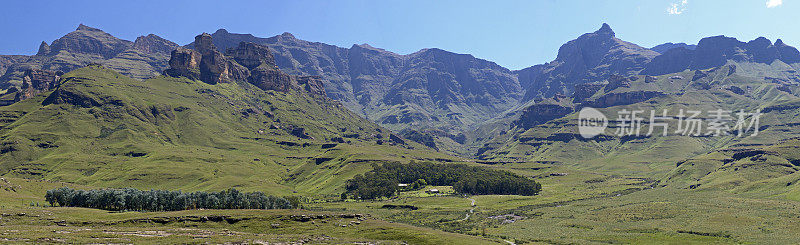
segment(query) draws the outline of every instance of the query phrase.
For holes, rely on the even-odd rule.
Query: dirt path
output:
[[[475,200],[471,198],[466,198],[471,201],[471,204],[472,208],[468,211],[470,212],[466,214],[465,218],[464,218],[458,221],[467,221],[465,220],[469,219],[470,215],[474,213],[475,205],[476,207],[475,202],[476,202]]]

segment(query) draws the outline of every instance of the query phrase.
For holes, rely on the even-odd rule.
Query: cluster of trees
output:
[[[382,165],[372,164],[373,170],[362,175],[358,175],[346,182],[346,190],[342,197],[347,196],[358,199],[373,199],[383,197],[392,197],[398,189],[398,183],[404,183],[427,184],[441,186],[453,186],[456,192],[467,194],[492,194],[535,195],[542,189],[540,184],[528,178],[509,172],[490,169],[462,164],[443,164],[417,163],[413,161],[408,164],[404,164],[393,162],[386,163]]]
[[[56,189],[48,190],[45,197],[51,206],[60,206],[93,208],[116,211],[174,211],[192,209],[288,209],[293,207],[289,200],[280,197],[268,196],[261,192],[254,192],[244,193],[235,189],[231,189],[218,192],[191,192],[184,193],[180,191],[155,190],[145,191],[130,188],[120,189],[105,189],[83,190],[62,187]]]

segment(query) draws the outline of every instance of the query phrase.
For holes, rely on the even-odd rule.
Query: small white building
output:
[[[408,187],[409,185],[410,184],[405,184],[401,183],[397,185],[399,186],[397,187]]]
[[[430,189],[425,192],[427,193],[432,194],[436,193],[439,193],[439,190],[437,189]]]

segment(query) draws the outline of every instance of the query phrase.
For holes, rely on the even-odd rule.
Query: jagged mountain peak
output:
[[[76,30],[67,34],[60,38],[53,41],[50,45],[50,50],[46,53],[40,55],[55,55],[62,51],[73,53],[78,53],[103,56],[104,59],[109,59],[133,46],[133,42],[117,38],[110,34],[99,29],[80,24]]]
[[[600,29],[599,29],[595,32],[594,32],[595,34],[606,35],[613,37],[615,36],[615,34],[611,27],[607,23],[603,23]]]
[[[604,23],[601,28],[594,32],[584,34],[573,40],[567,42],[560,47],[555,60],[546,64],[540,69],[530,69],[519,80],[520,84],[526,84],[528,87],[524,100],[539,98],[550,97],[558,93],[571,94],[576,84],[600,81],[611,75],[632,75],[641,71],[648,62],[659,54],[658,52],[618,39],[609,25]]]
[[[36,55],[42,56],[40,55],[45,55],[50,52],[50,47],[47,43],[46,41],[42,41],[40,45]]]
[[[296,39],[296,38],[293,34],[288,32],[285,32],[283,33],[279,36],[286,38]]]
[[[76,29],[76,31],[98,31],[103,32],[100,29],[88,26],[81,23]]]

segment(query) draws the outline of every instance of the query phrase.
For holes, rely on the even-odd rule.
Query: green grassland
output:
[[[416,143],[395,144],[388,139],[390,132],[351,113],[339,104],[324,98],[314,98],[302,92],[281,93],[261,90],[248,84],[228,83],[212,85],[180,78],[159,77],[144,81],[130,79],[108,69],[92,66],[66,74],[60,87],[55,91],[0,109],[4,124],[0,133],[4,153],[0,157],[0,168],[4,171],[3,175],[82,184],[100,187],[156,188],[190,190],[218,190],[234,187],[249,191],[257,190],[275,194],[334,195],[339,193],[343,182],[358,173],[367,172],[372,162],[449,159],[453,157],[431,151]],[[295,128],[302,128],[300,135],[291,133]],[[378,146],[377,141],[387,142]]]
[[[800,241],[795,235],[800,217],[796,216],[800,202],[783,196],[761,195],[709,188],[700,190],[657,185],[658,181],[617,176],[608,176],[556,167],[558,169],[544,169],[531,171],[543,185],[542,195],[531,197],[507,195],[488,195],[464,197],[456,195],[434,196],[419,196],[414,193],[401,193],[397,198],[367,202],[339,202],[308,204],[309,208],[352,211],[370,213],[382,219],[448,231],[513,241],[517,244],[539,243],[551,244],[642,243],[695,244],[718,243],[726,244],[749,243],[796,243]],[[387,208],[383,205],[410,205],[417,209]],[[476,206],[472,207],[470,199],[474,199]],[[550,173],[568,174],[551,176]]]
[[[694,189],[654,185],[657,181],[591,173],[553,165],[535,170],[508,170],[526,172],[543,185],[543,192],[537,196],[486,195],[465,197],[447,193],[437,196],[423,195],[423,190],[401,193],[395,198],[372,201],[352,201],[318,200],[303,204],[303,210],[256,211],[252,210],[193,210],[177,212],[113,212],[76,208],[30,207],[30,203],[44,203],[43,196],[35,194],[63,184],[49,181],[8,178],[9,182],[18,187],[16,192],[0,189],[4,199],[2,212],[13,215],[1,218],[3,232],[1,238],[21,242],[26,241],[57,242],[61,239],[78,242],[132,242],[155,243],[159,242],[198,243],[197,237],[208,237],[213,244],[231,241],[295,241],[305,239],[314,243],[343,243],[368,241],[390,243],[402,241],[414,244],[470,243],[485,244],[507,240],[517,244],[614,243],[797,243],[797,237],[793,235],[800,218],[796,215],[800,202],[780,196],[760,196],[717,189]],[[327,223],[286,221],[286,215],[310,215],[369,214],[354,230],[353,219],[328,219]],[[238,223],[186,221],[181,219],[204,216],[229,216],[235,219],[249,219]],[[385,208],[384,205],[410,205],[418,209]],[[184,217],[165,224],[157,223],[164,217]],[[150,218],[152,223],[132,222]],[[279,229],[270,228],[278,222]],[[510,166],[492,166],[496,168],[506,168]],[[27,213],[22,218],[17,213]],[[476,200],[473,207],[470,199]]]
[[[47,207],[41,192],[64,185],[80,188],[87,187],[49,181],[12,178],[4,178],[0,183],[0,204],[2,215],[0,219],[0,241],[16,243],[140,243],[154,244],[175,243],[211,243],[242,242],[249,243],[306,242],[339,244],[343,243],[412,244],[500,244],[501,240],[450,233],[432,229],[385,221],[368,213],[361,213],[351,210],[325,211],[295,210],[192,210],[172,212],[115,212],[83,208]],[[307,220],[301,219],[304,215],[312,218]]]

